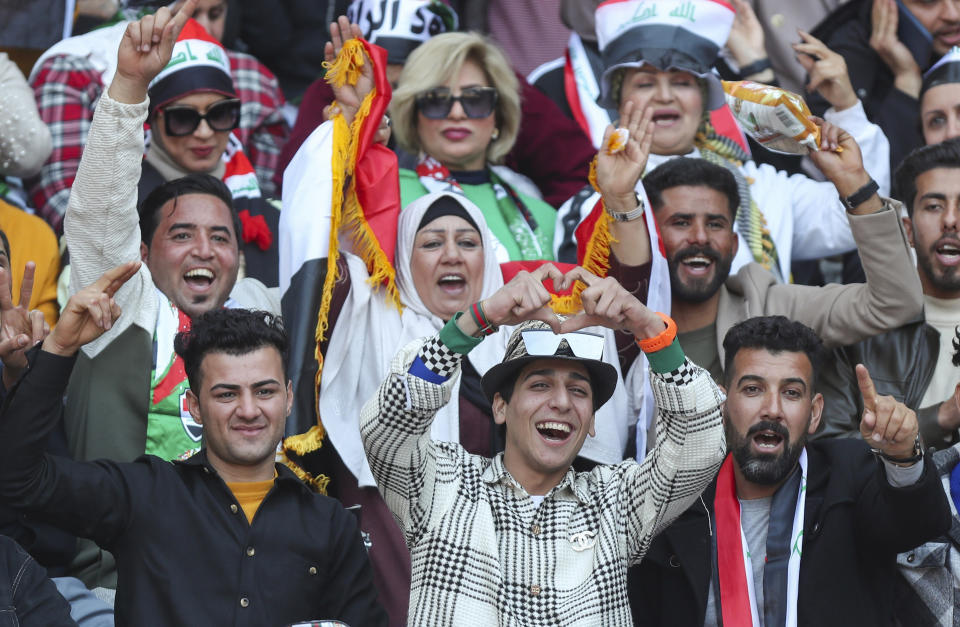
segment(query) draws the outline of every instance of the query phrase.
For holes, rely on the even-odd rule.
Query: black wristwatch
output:
[[[877,182],[871,178],[864,186],[848,197],[841,197],[841,201],[848,212],[870,199],[879,190],[879,186]]]
[[[875,449],[874,450],[879,456],[888,461],[895,464],[912,464],[921,461],[923,458],[923,450],[919,434],[915,438],[913,451],[911,456],[904,458],[896,458],[888,455],[881,450]]]
[[[747,65],[740,68],[739,74],[742,78],[746,78],[772,68],[772,64],[769,58],[765,57],[757,60]]]

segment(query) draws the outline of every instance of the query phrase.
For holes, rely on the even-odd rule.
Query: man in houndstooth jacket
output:
[[[564,275],[547,263],[531,273],[522,272],[491,297],[454,316],[437,336],[418,340],[405,347],[392,362],[390,374],[361,413],[361,431],[366,453],[380,490],[401,526],[412,556],[411,625],[632,625],[626,591],[626,567],[641,560],[653,536],[695,500],[726,454],[719,413],[723,395],[705,371],[687,360],[675,337],[676,325],[667,317],[649,310],[611,278],[601,279],[577,267]],[[657,445],[641,465],[630,460],[584,473],[573,470],[570,465],[593,426],[594,413],[611,395],[617,380],[614,368],[602,361],[603,337],[582,330],[593,325],[630,331],[648,356],[660,422]],[[505,358],[482,377],[483,392],[492,402],[495,422],[506,425],[506,450],[492,459],[471,455],[456,443],[430,440],[430,426],[436,412],[449,400],[453,379],[464,356],[500,325],[518,325],[508,340]],[[581,295],[584,313],[560,321],[549,307],[550,295],[541,282],[549,277],[561,291],[580,281],[586,286]]]

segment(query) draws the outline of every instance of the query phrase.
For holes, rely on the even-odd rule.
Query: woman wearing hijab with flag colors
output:
[[[759,165],[750,160],[746,147],[717,132],[710,121],[710,111],[726,106],[721,83],[712,68],[733,24],[736,12],[725,0],[609,0],[598,7],[596,14],[597,35],[605,69],[601,79],[601,105],[619,109],[622,117],[627,102],[652,109],[654,134],[648,170],[676,156],[700,157],[728,168],[737,179],[742,202],[735,222],[741,243],[731,271],[753,261],[761,263],[784,282],[789,282],[791,260],[816,259],[855,248],[843,207],[833,185],[800,175],[789,176],[767,164]],[[825,114],[825,119],[851,134],[863,151],[867,169],[885,194],[889,188],[889,145],[881,130],[867,120],[842,63],[833,63],[821,79],[818,89],[835,106]],[[578,241],[572,226],[599,209],[597,195],[586,200],[576,199],[560,209],[555,244],[561,251]],[[837,56],[821,43],[809,37],[797,50],[824,59]],[[561,253],[560,261],[570,260]]]
[[[171,61],[151,82],[149,87],[150,105],[148,119],[151,128],[140,180],[138,206],[142,206],[151,192],[165,182],[192,174],[208,174],[222,180],[230,191],[241,222],[241,248],[245,263],[245,275],[261,280],[266,286],[276,286],[278,265],[276,235],[279,212],[262,197],[254,169],[233,132],[239,125],[241,103],[237,96],[231,76],[229,60],[223,47],[195,20],[189,19],[175,43]]]

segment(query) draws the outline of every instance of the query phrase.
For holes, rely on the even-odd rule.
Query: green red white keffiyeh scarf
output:
[[[781,276],[778,253],[762,212],[752,197],[749,183],[740,168],[751,157],[737,142],[727,136],[718,134],[706,113],[695,137],[695,145],[699,150],[701,157],[710,162],[724,167],[732,173],[737,183],[741,203],[736,216],[737,230],[744,238],[755,261],[776,275],[784,283],[790,278]]]
[[[153,367],[151,371],[151,380],[145,453],[167,460],[185,460],[200,450],[202,437],[202,426],[194,420],[188,409],[186,394],[189,387],[182,359],[175,353],[173,346],[176,333],[190,331],[191,319],[157,289],[157,296],[161,302],[153,340]],[[238,303],[229,298],[224,308],[240,307]]]

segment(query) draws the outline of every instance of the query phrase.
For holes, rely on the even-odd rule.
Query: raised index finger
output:
[[[869,411],[874,412],[876,407],[877,397],[878,397],[874,383],[866,367],[862,364],[856,364],[855,371],[857,376],[858,384],[863,401],[864,409]]]
[[[175,40],[188,19],[194,14],[199,0],[186,0],[179,8],[172,18],[174,33],[174,40]]]
[[[140,266],[141,261],[131,261],[111,269],[107,271],[93,284],[96,290],[107,294],[111,298],[119,289],[124,284],[136,273]]]

